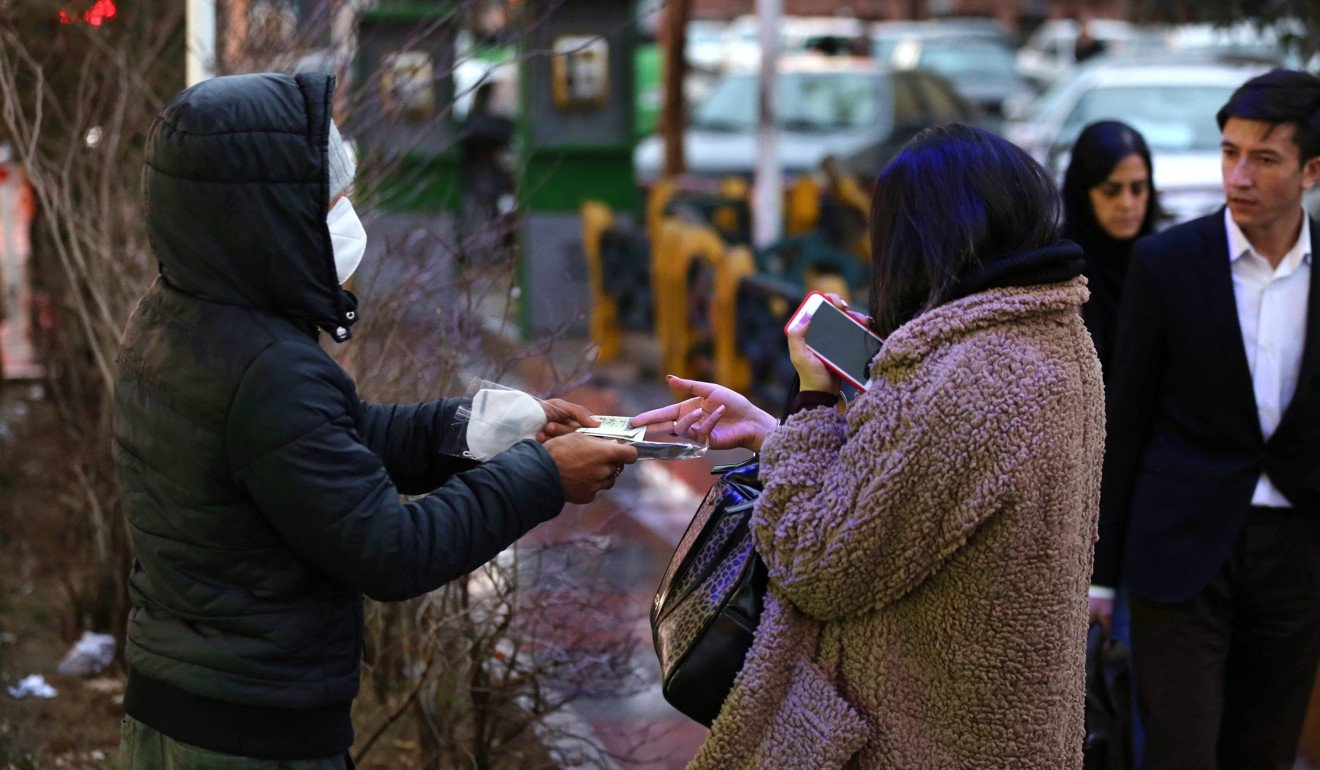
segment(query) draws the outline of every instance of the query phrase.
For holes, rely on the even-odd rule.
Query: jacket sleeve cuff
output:
[[[789,411],[790,416],[799,412],[820,407],[836,407],[839,399],[836,394],[820,391],[800,391],[795,397]]]

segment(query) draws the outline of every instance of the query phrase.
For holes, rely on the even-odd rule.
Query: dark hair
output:
[[[922,130],[880,171],[871,210],[872,268],[871,310],[876,330],[885,336],[917,314],[948,301],[960,278],[993,259],[1051,245],[1058,241],[1059,207],[1057,188],[1048,172],[1017,146],[985,130],[961,124],[945,124]]]
[[[1229,118],[1234,117],[1265,122],[1276,125],[1291,123],[1295,125],[1294,141],[1300,152],[1300,160],[1304,162],[1320,154],[1320,77],[1303,72],[1283,69],[1276,69],[1251,79],[1237,89],[1217,114],[1218,128],[1223,129]]]
[[[1101,227],[1095,217],[1089,191],[1106,180],[1120,161],[1134,153],[1141,157],[1150,176],[1149,201],[1137,238],[1152,233],[1158,220],[1163,216],[1153,178],[1153,168],[1150,151],[1142,135],[1129,125],[1118,121],[1100,121],[1087,126],[1078,137],[1072,150],[1070,162],[1065,174],[1062,189],[1065,222],[1070,236],[1084,245],[1111,237]]]

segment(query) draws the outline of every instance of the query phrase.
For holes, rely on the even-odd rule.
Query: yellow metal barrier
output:
[[[711,221],[717,230],[726,234],[734,234],[739,232],[741,227],[739,206],[734,202],[745,202],[749,194],[749,189],[747,181],[740,177],[726,177],[719,182],[718,196],[731,202],[716,207],[711,214]]]
[[[817,227],[820,218],[821,198],[820,183],[811,175],[803,174],[797,177],[786,192],[786,234],[790,236],[806,234]]]
[[[751,384],[751,370],[749,362],[740,352],[737,337],[737,296],[739,285],[745,276],[756,274],[756,264],[751,250],[744,246],[731,248],[717,270],[715,292],[711,314],[715,348],[715,381],[740,392],[746,393]]]
[[[822,272],[808,268],[805,272],[805,278],[804,295],[813,291],[836,294],[846,301],[851,302],[851,288],[842,276],[834,273]]]
[[[844,173],[839,173],[831,178],[833,191],[842,207],[851,214],[853,221],[860,225],[860,233],[852,243],[847,244],[847,249],[856,255],[865,262],[869,263],[871,256],[871,244],[869,230],[871,200],[853,175]]]
[[[702,298],[689,296],[689,275],[695,267],[703,267],[716,274],[725,257],[723,242],[712,229],[683,223],[672,218],[663,220],[659,226],[659,234],[653,248],[652,275],[652,291],[655,302],[655,333],[660,345],[663,370],[686,378],[710,376],[693,357],[700,330],[692,329],[689,315],[694,312],[709,313],[709,306],[700,305]]]
[[[671,178],[662,178],[653,186],[646,203],[645,214],[645,225],[647,238],[654,246],[659,238],[661,226],[665,218],[665,211],[669,204],[678,192],[677,183]]]
[[[621,347],[621,334],[618,324],[618,311],[616,302],[605,293],[601,245],[603,233],[614,224],[615,218],[609,206],[597,201],[585,201],[581,207],[583,242],[588,271],[588,279],[592,301],[589,322],[589,338],[598,347],[597,360],[601,362],[609,362],[617,357]]]

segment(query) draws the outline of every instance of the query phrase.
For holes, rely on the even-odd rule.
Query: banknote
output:
[[[586,433],[590,435],[608,438],[616,438],[634,442],[643,440],[645,436],[645,427],[629,427],[628,423],[631,418],[622,416],[608,416],[596,415],[595,418],[600,422],[599,426],[579,428],[578,432]]]

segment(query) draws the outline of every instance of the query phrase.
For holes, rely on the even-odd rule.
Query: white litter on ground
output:
[[[45,681],[43,676],[39,674],[32,674],[20,681],[17,686],[7,688],[8,693],[14,698],[19,699],[26,697],[32,697],[48,699],[57,696],[57,691]]]
[[[83,635],[60,661],[57,667],[58,674],[69,676],[86,676],[98,673],[107,667],[114,659],[116,644],[114,636],[84,631]]]

